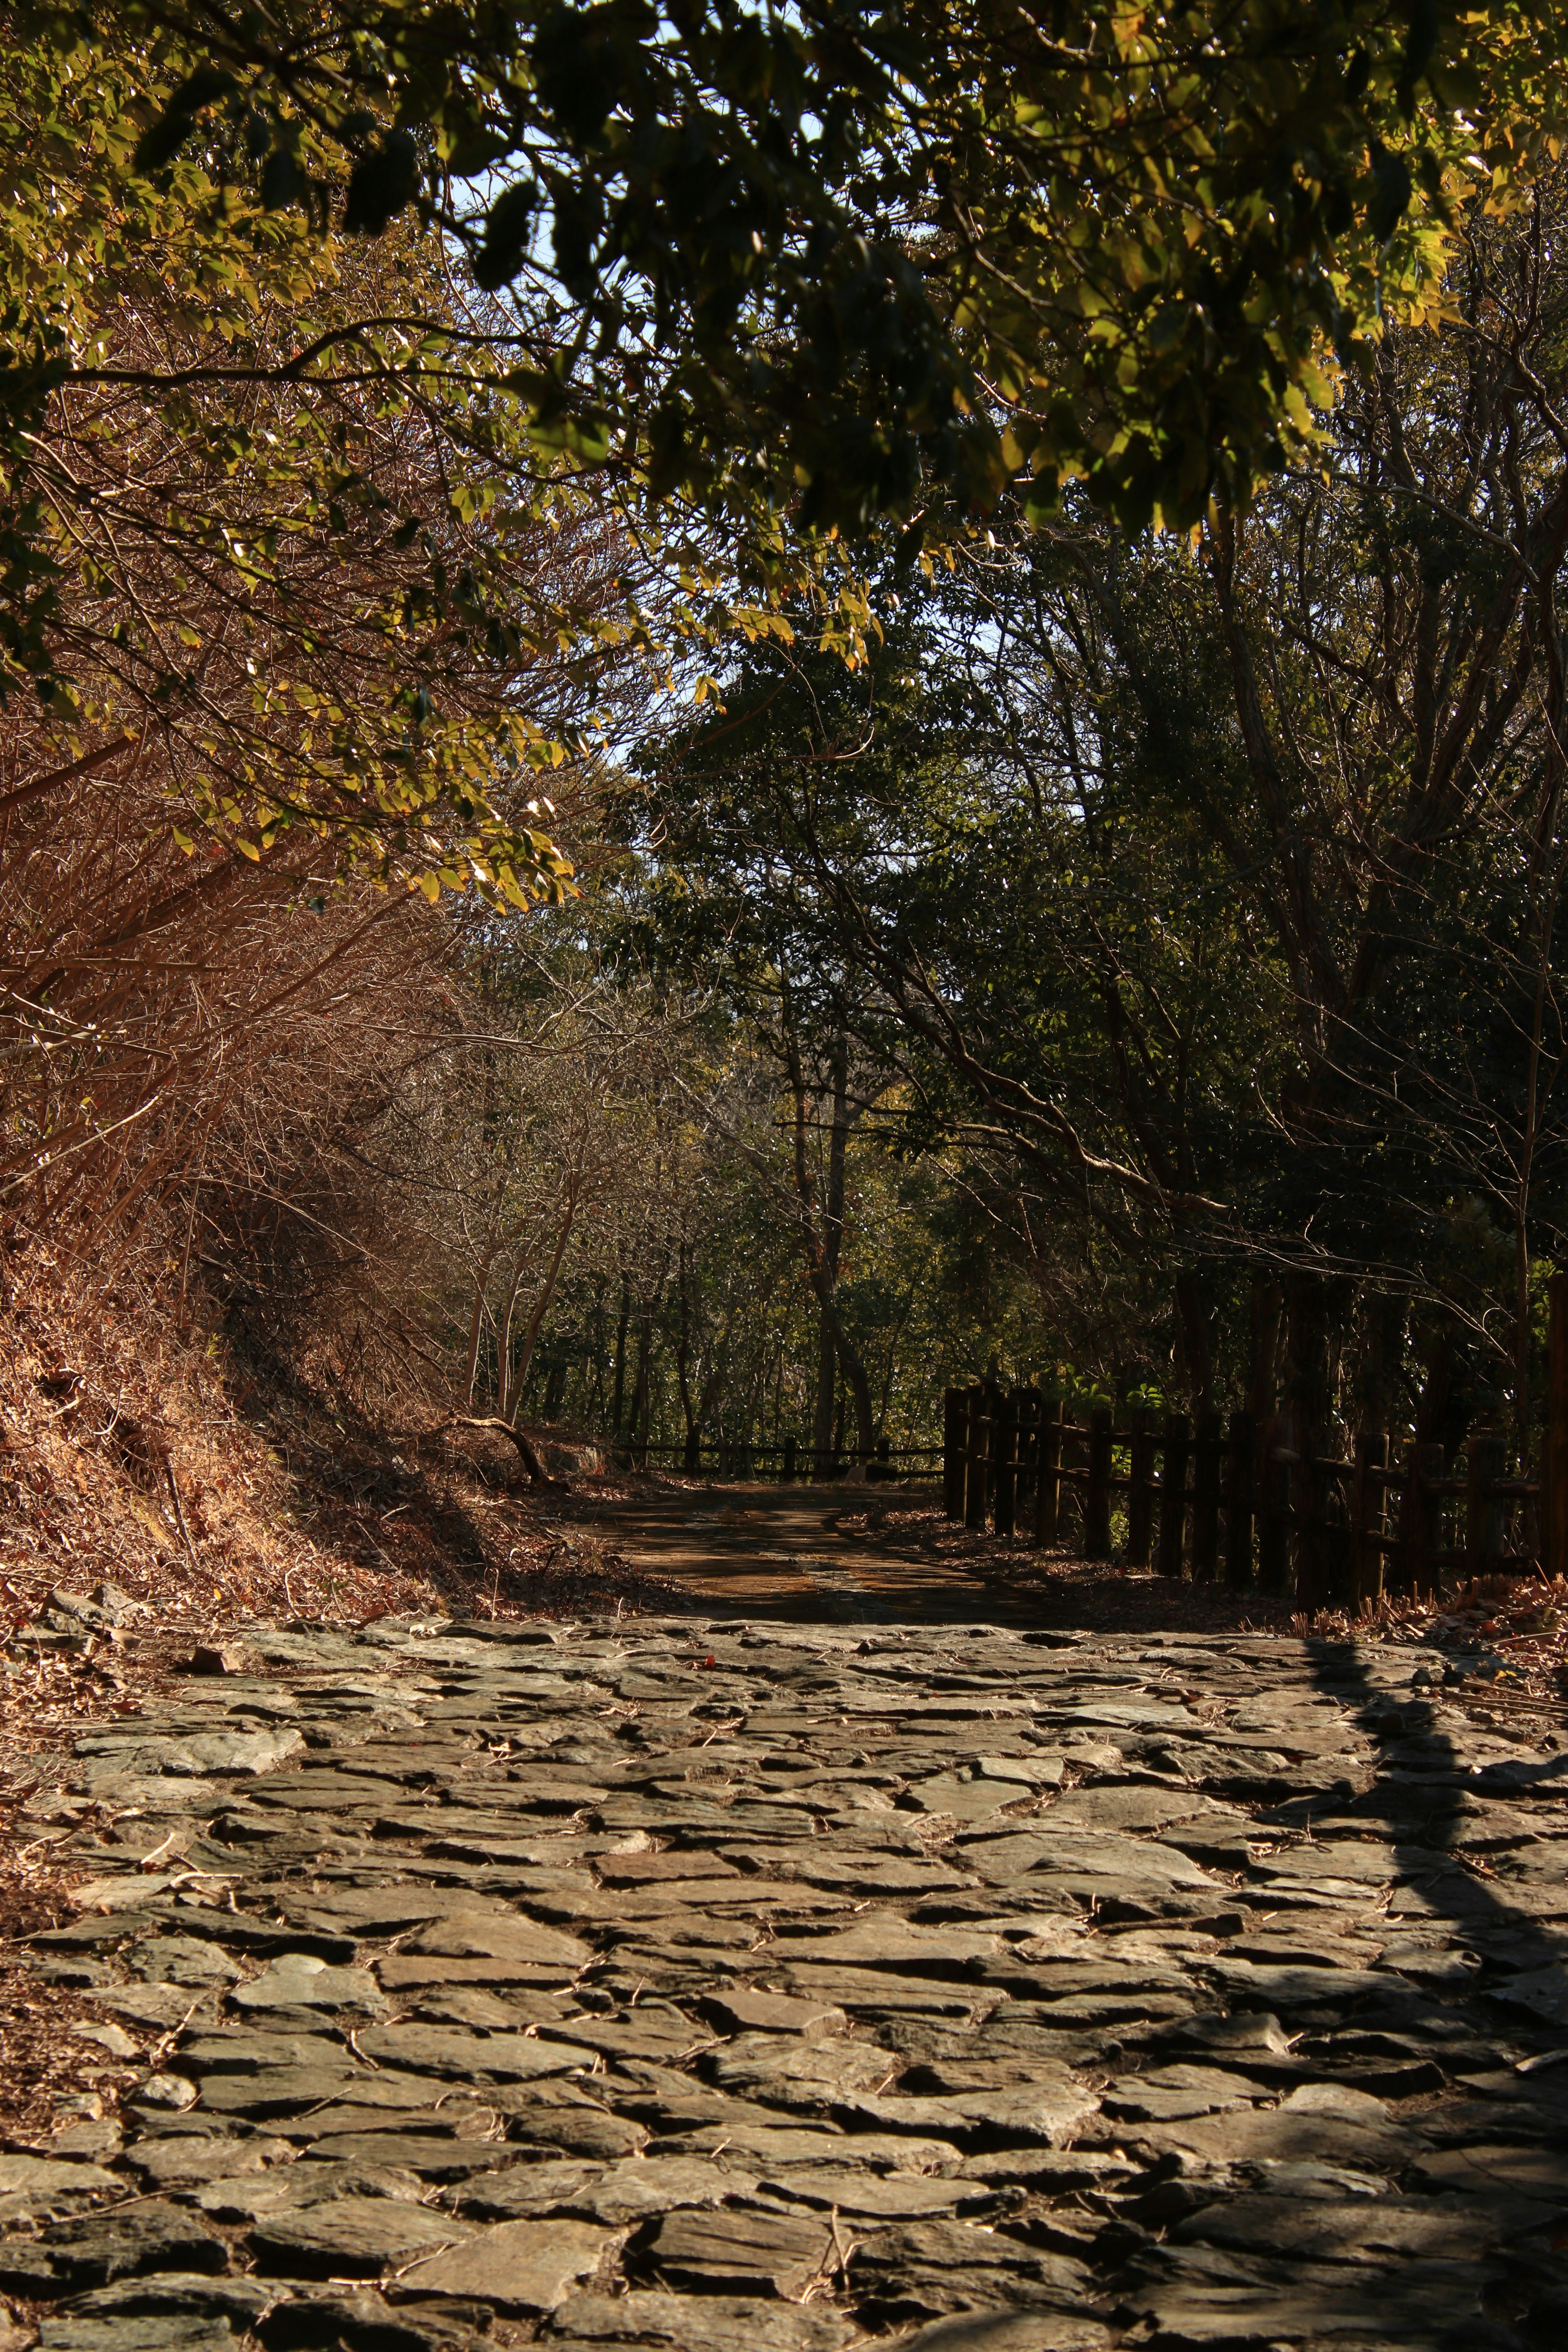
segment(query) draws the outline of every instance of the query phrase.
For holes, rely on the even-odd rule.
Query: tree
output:
[[[1436,290],[1447,219],[1466,189],[1507,203],[1562,120],[1561,20],[1542,0],[1499,0],[1479,10],[1274,0],[1223,13],[1185,0],[1129,15],[1104,0],[1076,0],[1044,24],[1008,0],[809,0],[789,10],[731,0],[612,0],[506,10],[384,0],[219,13],[198,0],[126,0],[101,23],[55,7],[25,11],[7,60],[0,142],[14,157],[8,278],[16,310],[7,394],[17,655],[49,676],[47,531],[32,480],[29,434],[62,390],[128,383],[162,405],[199,386],[360,384],[464,415],[475,446],[505,472],[544,451],[723,522],[763,584],[792,570],[778,518],[853,533],[883,514],[905,520],[910,554],[949,499],[986,504],[1019,478],[1038,512],[1079,473],[1125,521],[1197,519],[1215,485],[1245,486],[1309,428],[1328,360]],[[253,271],[258,248],[305,263],[311,229],[369,237],[416,220],[432,252],[468,259],[455,305],[416,282],[394,302],[344,303],[284,352],[235,351],[127,363],[100,346],[90,282],[176,219],[204,289]],[[59,205],[52,179],[60,152],[91,160],[80,202]]]
[[[1537,1257],[1560,1252],[1568,1167],[1561,1098],[1562,677],[1555,604],[1568,541],[1567,450],[1547,384],[1560,289],[1555,173],[1522,215],[1468,218],[1443,325],[1391,332],[1326,424],[1327,465],[1282,476],[1242,510],[1222,505],[1194,541],[1128,538],[1080,503],[1051,528],[973,551],[927,588],[881,591],[882,643],[855,682],[801,643],[746,653],[721,683],[725,709],[674,748],[643,843],[657,872],[677,867],[724,778],[773,863],[753,862],[753,887],[847,982],[858,1025],[902,1075],[910,1141],[959,1143],[1005,1201],[1007,1160],[1019,1171],[1012,1217],[1021,1259],[1038,1255],[1033,1218],[1166,1286],[1178,1368],[1200,1407],[1222,1383],[1272,1398],[1281,1283],[1287,1391],[1320,1431],[1337,1389],[1350,1410],[1386,1411],[1405,1373],[1447,1381],[1462,1352],[1480,1390],[1510,1388],[1522,1452],[1530,1417]],[[1115,1346],[1130,1371],[1145,1348],[1133,1286],[1122,1283]]]

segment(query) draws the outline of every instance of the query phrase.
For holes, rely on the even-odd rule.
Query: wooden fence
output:
[[[1568,1276],[1551,1283],[1548,1389],[1542,1476],[1509,1474],[1505,1439],[1490,1428],[1473,1428],[1451,1460],[1438,1444],[1405,1443],[1395,1458],[1386,1431],[1360,1432],[1347,1459],[1324,1451],[1321,1436],[1279,1414],[1265,1421],[1242,1410],[1200,1416],[1097,1408],[1079,1419],[1034,1388],[1005,1390],[988,1383],[945,1392],[942,1493],[948,1519],[1051,1546],[1072,1533],[1080,1555],[1092,1561],[1112,1559],[1112,1517],[1120,1503],[1123,1523],[1120,1556],[1128,1567],[1282,1593],[1292,1591],[1304,1605],[1370,1604],[1385,1591],[1429,1594],[1454,1576],[1530,1570],[1568,1571]]]
[[[649,1461],[665,1461],[676,1467],[688,1466],[700,1474],[710,1467],[721,1479],[747,1480],[769,1474],[782,1481],[840,1479],[859,1457],[842,1449],[816,1450],[787,1433],[781,1441],[763,1441],[721,1438],[701,1442],[689,1451],[684,1444],[659,1445],[637,1444],[618,1450],[617,1458],[647,1466]],[[939,1445],[895,1447],[883,1438],[865,1465],[871,1479],[937,1476],[944,1450]]]

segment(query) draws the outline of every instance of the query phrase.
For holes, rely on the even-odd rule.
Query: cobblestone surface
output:
[[[95,2000],[106,2064],[127,2068],[126,2126],[69,2115],[47,2151],[0,2153],[0,2283],[48,2352],[228,2352],[236,2345],[437,2352],[538,2340],[554,2352],[838,2352],[869,2338],[932,2352],[1091,2352],[1125,2347],[1559,2347],[1568,2336],[1568,1753],[1524,1749],[1446,1705],[1426,1653],[1253,1637],[1045,1636],[1005,1629],[710,1623],[378,1626],[256,1635],[248,1668],[93,1733],[29,1811],[79,1878],[77,1921],[34,1940],[32,1966]]]

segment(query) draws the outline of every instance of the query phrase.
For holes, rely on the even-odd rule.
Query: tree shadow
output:
[[[1357,1644],[1310,1638],[1306,1643],[1315,1689],[1352,1710],[1357,1726],[1378,1748],[1373,1786],[1335,1808],[1341,1818],[1383,1826],[1395,1868],[1395,1885],[1418,1891],[1431,1923],[1447,1921],[1457,1942],[1497,1968],[1516,1971],[1558,1965],[1563,1969],[1563,2016],[1568,2017],[1568,1898],[1561,1924],[1540,1918],[1509,1895],[1506,1881],[1472,1866],[1457,1849],[1467,1820],[1466,1799],[1477,1796],[1505,1803],[1511,1798],[1568,1793],[1568,1755],[1505,1757],[1478,1767],[1464,1760],[1433,1696],[1402,1696],[1373,1683],[1369,1659]],[[1307,1807],[1308,1800],[1277,1810],[1279,1820]],[[1416,1935],[1424,1924],[1419,1913],[1409,1916],[1409,1933]],[[1553,1727],[1568,1727],[1568,1713],[1559,1713]]]

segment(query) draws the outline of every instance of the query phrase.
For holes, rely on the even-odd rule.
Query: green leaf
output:
[[[196,68],[172,95],[159,118],[143,132],[133,152],[133,169],[145,173],[160,170],[173,161],[195,132],[198,115],[237,87],[231,72],[210,62]]]
[[[516,277],[525,262],[531,222],[541,199],[541,192],[531,180],[516,182],[502,191],[490,208],[482,244],[471,265],[476,282],[482,289],[494,291]]]
[[[418,185],[418,149],[414,136],[406,130],[389,131],[380,144],[356,164],[350,178],[342,215],[342,226],[349,234],[377,236],[411,203]]]

